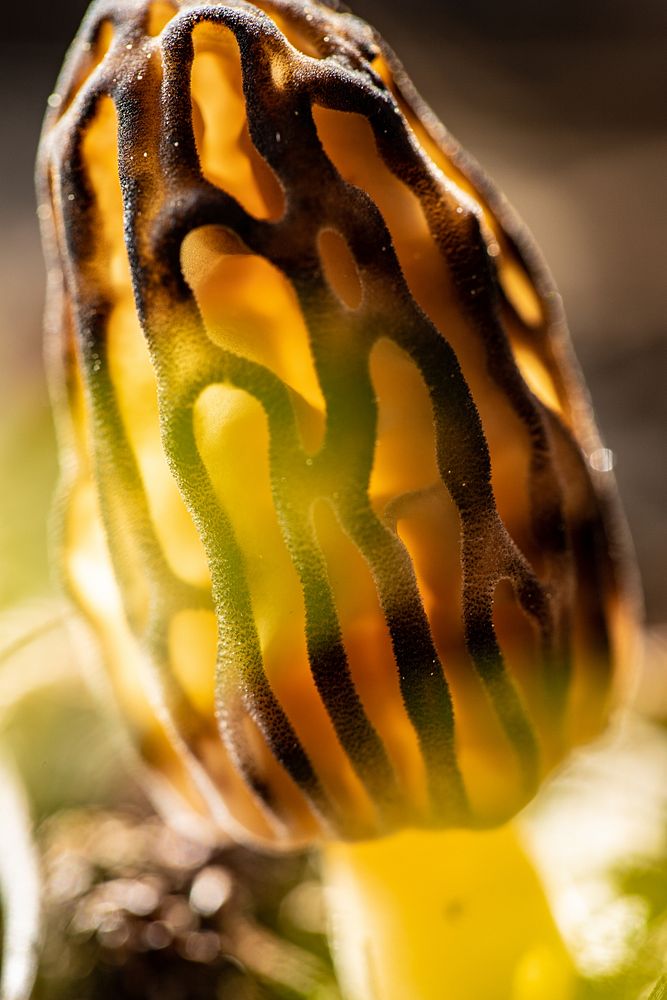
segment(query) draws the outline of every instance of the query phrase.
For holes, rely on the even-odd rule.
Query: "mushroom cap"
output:
[[[154,778],[238,837],[286,846],[327,838],[366,838],[403,827],[482,827],[501,823],[521,808],[568,749],[601,731],[618,691],[634,615],[623,524],[553,284],[532,242],[504,200],[418,97],[393,53],[364,22],[330,4],[298,0],[211,3],[97,0],[87,15],[50,102],[39,156],[38,181],[49,277],[47,345],[62,464],[58,559],[64,584],[100,643],[113,698]]]

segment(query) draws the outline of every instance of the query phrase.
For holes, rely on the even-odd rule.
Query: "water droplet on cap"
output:
[[[595,471],[602,472],[610,472],[614,468],[615,460],[614,452],[607,448],[600,448],[593,451],[589,456],[588,460],[590,465]]]

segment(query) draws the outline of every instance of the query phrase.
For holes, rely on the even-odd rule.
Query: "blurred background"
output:
[[[418,89],[462,145],[473,154],[508,197],[533,232],[560,287],[605,444],[614,452],[616,473],[640,562],[656,680],[645,689],[644,701],[658,718],[667,719],[666,684],[657,676],[667,662],[667,593],[664,580],[667,545],[667,313],[665,300],[667,23],[665,0],[443,0],[354,0],[353,9],[376,26],[401,58]],[[47,967],[36,996],[70,1000],[75,979],[80,997],[213,996],[213,984],[237,978],[224,997],[336,997],[318,906],[316,877],[304,858],[258,873],[241,851],[213,855],[171,842],[119,764],[111,736],[101,726],[98,711],[70,672],[69,653],[51,632],[0,668],[0,720],[27,786],[47,877],[45,895],[49,916]],[[47,519],[57,470],[55,448],[40,354],[44,280],[33,194],[33,165],[43,113],[68,44],[87,6],[86,0],[35,0],[4,5],[0,30],[0,219],[0,566],[0,610],[52,594],[47,557]],[[633,924],[633,906],[611,920],[612,938],[620,926],[652,942],[658,933],[667,953],[667,860],[664,802],[656,813],[656,793],[667,768],[666,738],[639,726],[601,767],[615,778],[603,803],[590,794],[598,773],[589,761],[555,796],[561,817],[568,787],[579,795],[580,824],[592,824],[586,872],[600,852],[600,825],[619,830],[617,856],[633,844],[636,854],[623,899],[642,900],[642,917]],[[297,982],[307,952],[315,957],[310,986],[268,985],[266,969],[251,988],[241,974],[247,940],[292,957]],[[47,670],[63,682],[5,719],[6,703]],[[608,977],[582,987],[581,998],[636,998],[640,992],[618,976],[618,993]],[[205,863],[222,901],[209,913],[193,888]],[[178,986],[180,960],[205,966],[216,960],[213,979],[199,981],[187,970],[187,986]],[[620,819],[646,814],[647,843]],[[224,929],[239,927],[239,918],[250,935],[235,944]],[[152,889],[137,902],[137,877]],[[168,916],[181,900],[182,927]],[[581,813],[581,789],[585,788],[588,813]],[[87,813],[95,803],[112,813]],[[224,969],[218,963],[221,947],[227,949]],[[114,848],[104,855],[105,835]]]

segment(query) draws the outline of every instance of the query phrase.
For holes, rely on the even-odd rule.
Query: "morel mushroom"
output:
[[[394,56],[366,23],[325,3],[291,0],[211,3],[99,0],[88,14],[50,103],[40,153],[39,182],[49,273],[48,348],[63,467],[60,563],[67,588],[100,639],[115,692],[146,761],[199,809],[239,837],[276,846],[366,839],[408,828],[492,828],[516,814],[570,747],[597,734],[607,719],[629,615],[618,564],[617,520],[609,474],[592,472],[589,459],[599,445],[566,336],[558,298],[535,250],[504,202],[418,98]]]

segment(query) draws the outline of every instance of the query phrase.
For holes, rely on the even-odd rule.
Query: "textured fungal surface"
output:
[[[558,298],[532,246],[499,196],[420,101],[393,55],[363,21],[323,3],[274,0],[210,3],[104,0],[93,5],[67,60],[45,126],[38,169],[49,271],[48,347],[62,455],[60,560],[66,585],[100,640],[112,688],[147,763],[195,806],[238,834],[288,844],[329,836],[361,838],[407,825],[480,826],[500,822],[520,808],[568,747],[597,733],[608,714],[625,608],[615,552],[612,486],[588,461],[599,445],[568,349]]]

